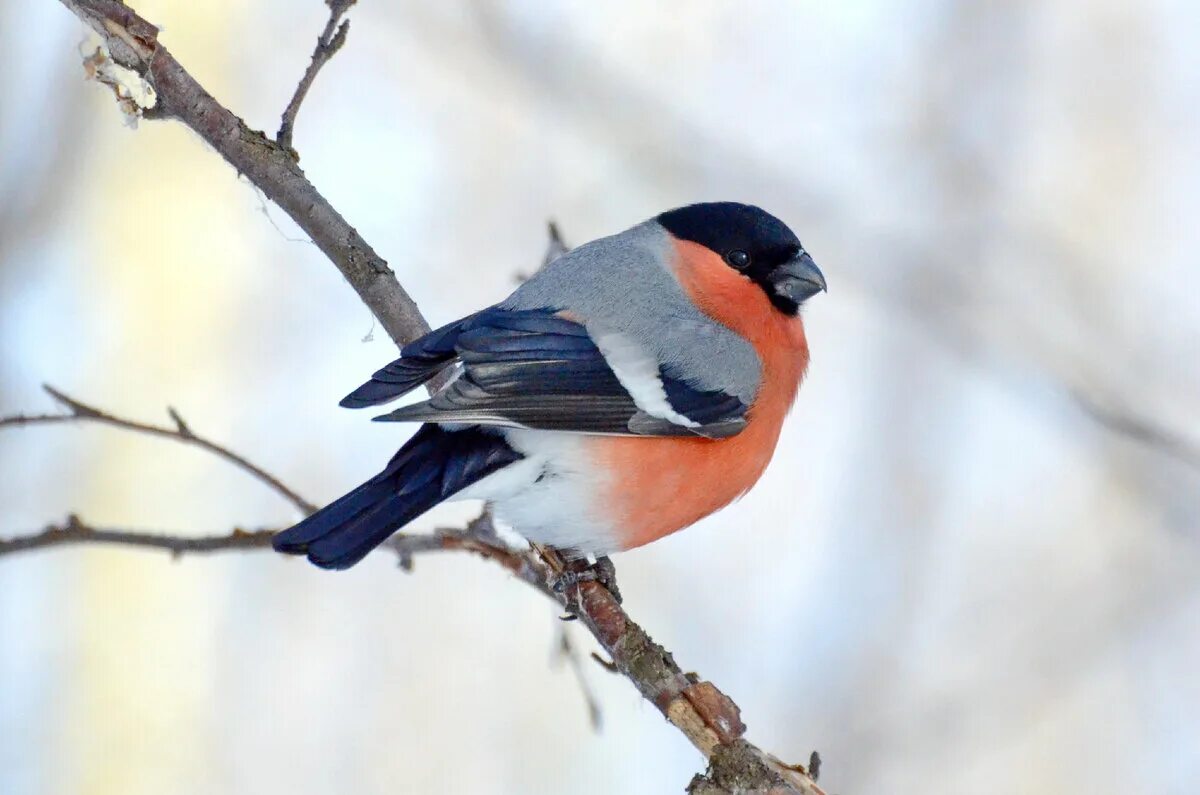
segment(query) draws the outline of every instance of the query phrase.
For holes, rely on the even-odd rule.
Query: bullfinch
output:
[[[827,286],[822,274],[789,226],[755,206],[721,201],[669,210],[624,232],[580,246],[549,263],[502,302],[444,326],[404,346],[399,357],[340,402],[346,408],[382,405],[410,392],[450,367],[454,378],[430,398],[375,418],[384,421],[424,423],[378,475],[274,538],[275,550],[307,556],[317,567],[349,568],[399,529],[440,502],[453,499],[482,499],[492,504],[496,517],[528,539],[579,557],[635,548],[674,532],[727,505],[752,487],[766,468],[810,360],[800,306]]]

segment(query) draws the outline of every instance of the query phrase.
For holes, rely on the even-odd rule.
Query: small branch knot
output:
[[[196,437],[182,417],[174,407],[168,406],[167,410],[169,416],[175,424],[177,432],[182,436],[191,439]]]

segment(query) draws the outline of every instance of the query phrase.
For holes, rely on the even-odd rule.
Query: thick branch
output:
[[[358,0],[325,0],[330,9],[330,16],[324,29],[318,39],[309,64],[282,116],[281,124],[275,141],[285,150],[298,159],[298,155],[292,147],[293,134],[296,117],[303,102],[317,75],[324,66],[344,45],[349,29],[349,20],[339,22],[344,15]]]
[[[23,415],[0,417],[0,428],[21,426],[86,422],[95,422],[141,433],[171,439],[206,450],[242,469],[280,494],[306,515],[316,512],[316,506],[301,497],[285,485],[278,479],[240,455],[208,439],[195,434],[175,409],[168,407],[168,413],[175,426],[171,427],[143,423],[118,417],[76,400],[48,385],[43,385],[43,389],[69,412],[65,414]]]
[[[581,619],[610,657],[616,669],[630,679],[645,699],[651,703],[711,761],[749,771],[755,771],[755,788],[728,791],[800,792],[806,795],[824,795],[822,791],[801,767],[786,765],[743,739],[746,727],[741,721],[739,707],[714,685],[682,670],[675,662],[672,655],[631,619],[609,589],[596,580],[584,580],[558,594],[559,602]],[[552,549],[535,546],[554,578],[561,578],[571,567]],[[748,772],[742,781],[751,781]],[[723,791],[709,789],[707,793]]]
[[[158,101],[146,118],[175,118],[194,130],[240,173],[244,175],[293,219],[341,272],[398,346],[430,330],[410,296],[403,290],[389,266],[312,185],[288,150],[247,125],[213,98],[158,41],[158,29],[117,0],[59,0],[102,37],[114,61],[142,76],[154,89]]]

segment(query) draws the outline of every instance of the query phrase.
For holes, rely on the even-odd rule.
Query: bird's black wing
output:
[[[641,409],[618,379],[584,326],[545,310],[510,311],[492,308],[438,330],[402,349],[402,356],[345,399],[342,405],[363,406],[385,402],[420,384],[457,359],[463,368],[454,381],[426,402],[406,406],[376,419],[387,421],[420,421],[488,425],[601,434],[724,437],[737,433],[745,424],[746,406],[736,397],[720,391],[700,390],[660,370],[658,378],[676,418],[654,416]]]
[[[374,373],[371,379],[341,400],[340,405],[349,408],[362,408],[384,404],[404,395],[429,381],[447,367],[455,362],[458,356],[455,346],[458,337],[471,322],[486,314],[497,310],[490,309],[453,322],[431,332],[404,346],[401,350],[401,357]]]

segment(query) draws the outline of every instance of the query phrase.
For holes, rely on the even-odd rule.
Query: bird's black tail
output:
[[[293,554],[305,554],[312,563],[323,568],[344,569],[352,566],[401,527],[460,490],[522,457],[500,435],[475,427],[450,431],[431,423],[422,426],[378,475],[294,526],[274,536],[273,545],[277,551]]]

